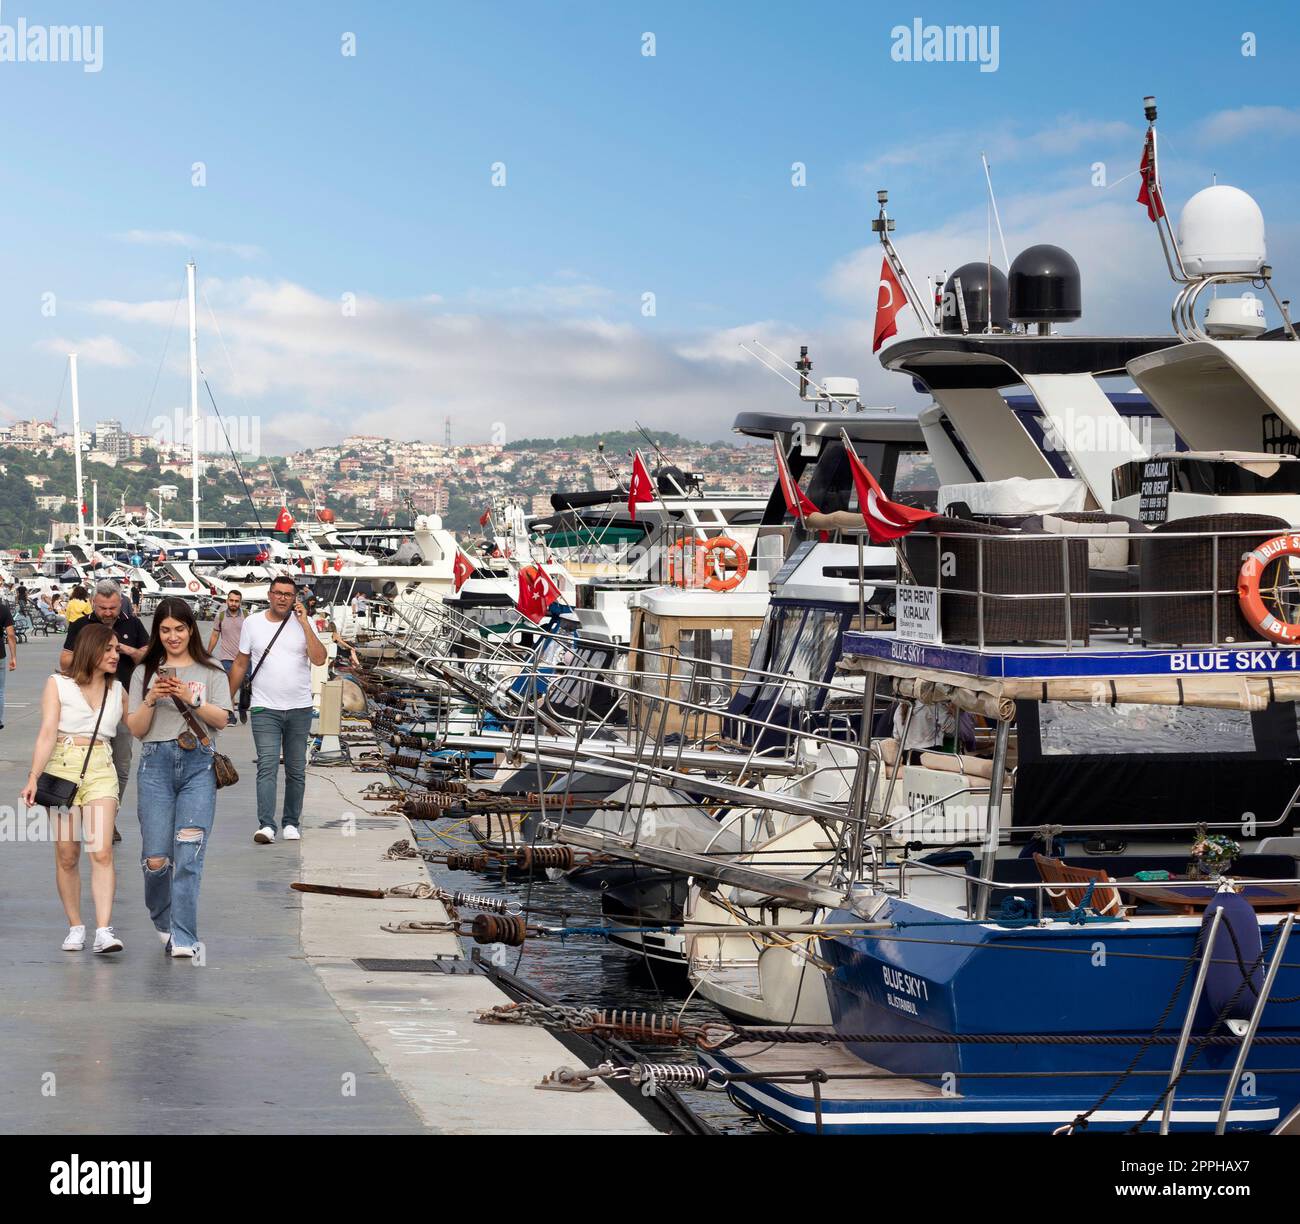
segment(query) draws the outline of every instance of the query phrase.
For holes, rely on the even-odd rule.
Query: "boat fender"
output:
[[[1210,900],[1203,915],[1202,929],[1207,935],[1215,909],[1223,909],[1223,916],[1211,955],[1212,960],[1205,981],[1204,996],[1211,1018],[1216,1016],[1237,996],[1225,1019],[1247,1019],[1252,1012],[1258,995],[1248,987],[1242,990],[1243,974],[1238,962],[1238,949],[1241,964],[1249,971],[1254,966],[1252,978],[1255,991],[1262,989],[1263,967],[1260,961],[1261,935],[1256,912],[1244,896],[1228,891],[1220,891]]]

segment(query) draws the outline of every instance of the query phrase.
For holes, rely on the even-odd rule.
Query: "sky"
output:
[[[1292,215],[1300,123],[1292,81],[1300,39],[1283,5],[950,4],[609,1],[165,3],[148,0],[0,0],[0,222],[0,419],[70,417],[65,354],[77,351],[83,420],[118,419],[132,432],[158,432],[188,402],[185,261],[197,261],[200,363],[220,410],[270,454],[337,441],[352,431],[441,442],[448,417],[455,442],[506,441],[643,424],[703,439],[725,438],[739,410],[797,411],[795,392],[739,347],[756,339],[790,360],[808,343],[817,374],[859,377],[864,401],[914,413],[925,401],[869,352],[881,253],[870,228],[877,188],[888,188],[898,250],[917,281],[988,254],[989,212],[980,152],[987,152],[1009,253],[1049,240],[1072,251],[1083,272],[1083,334],[1166,333],[1173,291],[1153,228],[1135,201],[1145,93],[1159,97],[1163,187],[1172,212],[1214,177],[1252,192],[1263,209],[1280,294],[1300,276],[1300,238]],[[997,62],[907,62],[894,29],[970,23],[997,33]],[[98,62],[15,62],[4,58],[5,29],[30,26],[98,25]]]

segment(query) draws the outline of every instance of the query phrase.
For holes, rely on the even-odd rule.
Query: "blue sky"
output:
[[[2,0],[0,24],[102,24],[103,65],[0,63],[0,105],[6,118],[0,185],[5,262],[0,308],[0,411],[11,417],[52,412],[68,346],[78,348],[86,418],[117,417],[136,430],[186,399],[184,309],[166,340],[190,253],[199,261],[201,358],[224,411],[257,416],[266,449],[333,440],[354,429],[440,439],[445,415],[465,442],[642,422],[718,438],[740,408],[793,406],[788,389],[738,351],[751,335],[790,356],[809,342],[820,372],[859,376],[870,399],[915,408],[910,390],[871,359],[869,333],[879,261],[869,230],[876,187],[889,186],[900,250],[917,278],[984,256],[987,218],[979,149],[988,149],[1012,255],[1031,240],[1059,240],[1081,260],[1087,331],[1166,330],[1171,289],[1132,179],[1094,188],[1092,166],[1104,161],[1109,183],[1137,167],[1143,93],[1160,96],[1166,198],[1178,205],[1213,173],[1256,194],[1270,223],[1270,252],[1284,288],[1300,251],[1291,219],[1300,112],[1291,107],[1298,38],[1280,7],[1098,4],[1069,11],[1028,4],[524,3],[80,3],[73,0]],[[966,63],[899,63],[890,58],[892,27],[923,21],[998,26],[998,71]],[[791,186],[792,163],[806,165],[807,186]],[[193,162],[206,164],[206,186],[191,186]],[[340,54],[345,32],[356,34],[356,56]],[[1257,54],[1241,55],[1244,32],[1256,35]],[[491,185],[495,162],[505,163],[506,186]],[[642,55],[644,32],[655,34],[655,56]]]

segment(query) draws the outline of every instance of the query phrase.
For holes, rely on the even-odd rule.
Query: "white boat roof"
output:
[[[683,588],[675,586],[659,586],[638,592],[629,599],[629,607],[639,607],[656,616],[713,618],[726,617],[763,619],[771,600],[766,588],[754,589],[739,588],[729,592],[717,592],[702,588]]]

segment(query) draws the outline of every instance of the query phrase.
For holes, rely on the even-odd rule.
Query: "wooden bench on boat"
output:
[[[1043,882],[1049,885],[1062,885],[1058,888],[1049,888],[1045,891],[1054,911],[1065,912],[1078,908],[1086,895],[1090,884],[1107,885],[1111,883],[1106,871],[1068,865],[1059,859],[1046,857],[1036,853],[1033,857]],[[1123,910],[1118,891],[1112,887],[1095,887],[1089,904],[1097,913],[1121,915]]]

